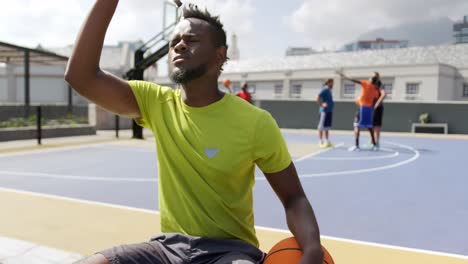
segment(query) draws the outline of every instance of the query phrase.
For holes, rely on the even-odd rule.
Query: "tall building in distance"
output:
[[[455,43],[468,43],[468,15],[465,15],[462,21],[454,24],[453,29],[455,41]]]
[[[288,49],[286,51],[286,56],[301,56],[310,55],[316,53],[312,48],[308,47],[288,47]]]
[[[382,38],[378,38],[374,40],[360,40],[356,42],[350,43],[344,46],[344,51],[349,51],[370,50],[390,49],[401,48],[407,48],[409,44],[409,41],[405,40],[386,40]]]
[[[228,52],[228,56],[230,60],[239,60],[240,58],[240,52],[238,46],[238,41],[236,33],[231,36],[231,44],[229,45]]]

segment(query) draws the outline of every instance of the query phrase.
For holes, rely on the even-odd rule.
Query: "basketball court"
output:
[[[363,150],[351,153],[346,149],[353,144],[353,136],[349,133],[331,134],[335,148],[322,150],[317,148],[317,135],[311,130],[282,130],[286,139],[306,193],[313,206],[321,229],[322,241],[338,263],[468,263],[468,208],[466,158],[460,154],[468,148],[468,138],[438,137],[393,136],[384,134],[380,151]],[[156,153],[154,138],[143,141],[124,140],[95,144],[0,154],[0,220],[0,234],[87,255],[101,249],[122,243],[140,242],[159,232],[159,226]],[[255,221],[262,249],[266,251],[277,241],[289,235],[282,206],[260,171],[257,171],[254,192]],[[364,146],[368,139],[361,137]]]

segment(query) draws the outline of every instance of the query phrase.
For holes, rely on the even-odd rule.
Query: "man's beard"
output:
[[[207,67],[206,63],[201,65],[193,69],[182,69],[175,71],[171,72],[170,78],[174,83],[179,84],[184,84],[191,81],[196,79],[204,75],[207,71]]]

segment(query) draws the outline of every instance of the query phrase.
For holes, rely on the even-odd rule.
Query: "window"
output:
[[[283,90],[283,84],[275,84],[274,87],[274,95],[278,97],[282,96]]]
[[[419,93],[419,83],[407,83],[406,86],[406,94],[409,95],[418,95]]]
[[[256,93],[256,84],[251,84],[247,83],[248,87],[247,89],[249,93],[254,94]]]
[[[240,90],[240,82],[232,82],[231,85],[231,89],[234,94],[238,93]]]
[[[301,97],[302,89],[302,84],[293,84],[291,88],[291,97],[294,98],[299,98]]]
[[[364,42],[366,43],[359,43],[360,48],[359,46],[359,48],[364,49],[369,49],[371,48],[371,44],[368,42]]]
[[[388,96],[389,95],[391,96],[393,93],[393,84],[391,83],[384,83],[384,88]]]
[[[354,96],[355,92],[355,84],[345,84],[344,87],[344,95],[350,95]]]
[[[468,97],[468,83],[465,83],[463,86],[463,97]]]

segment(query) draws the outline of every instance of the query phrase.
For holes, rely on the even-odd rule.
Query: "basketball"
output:
[[[332,258],[330,254],[324,246],[322,244],[322,248],[324,259],[323,264],[334,264],[333,258]]]
[[[226,79],[226,81],[225,79],[223,83],[224,87],[229,88],[231,84],[231,81],[228,79]]]
[[[284,239],[279,242],[272,247],[265,258],[263,264],[295,264],[299,262],[302,255],[302,250],[294,237],[290,237],[285,239]],[[335,264],[331,256],[327,250],[322,246],[323,253],[324,257],[324,264]]]

